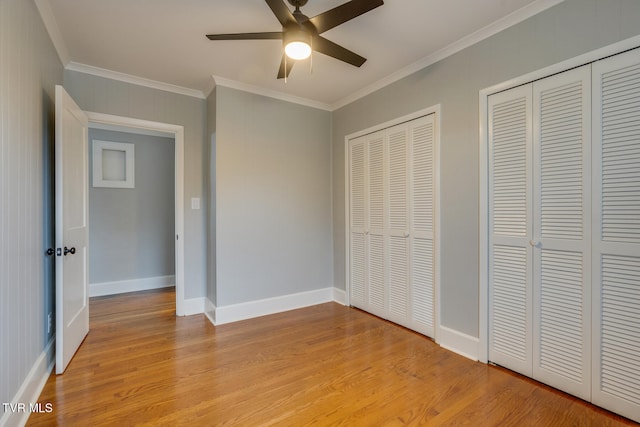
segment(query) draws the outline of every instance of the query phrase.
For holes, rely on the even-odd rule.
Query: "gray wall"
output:
[[[479,127],[478,94],[481,89],[562,61],[640,33],[640,0],[568,0],[502,32],[333,112],[333,194],[334,282],[338,288],[345,288],[345,240],[344,147],[346,135],[436,104],[442,104],[441,127],[441,170],[440,175],[441,219],[441,289],[440,300],[442,325],[474,337],[478,337],[478,288],[479,188]]]
[[[0,5],[0,402],[11,402],[30,371],[55,332],[47,333],[47,314],[54,311],[54,291],[53,258],[44,256],[45,248],[54,246],[53,203],[54,85],[62,83],[62,66],[33,2],[21,0],[1,0]],[[0,424],[5,414],[0,408]]]
[[[216,228],[215,224],[216,220],[216,195],[215,191],[216,183],[215,179],[216,149],[216,100],[217,88],[214,88],[207,98],[207,119],[206,148],[208,161],[206,167],[206,192],[209,196],[209,207],[207,219],[207,299],[212,302],[215,307],[217,305],[216,276]],[[211,312],[210,316],[214,318],[215,313]]]
[[[215,174],[216,178],[217,288],[217,305],[222,306],[324,288],[332,286],[331,197],[331,169],[330,142],[331,116],[328,112],[223,87],[216,87],[216,132]]]
[[[184,182],[185,230],[184,242],[185,246],[185,299],[204,297],[206,292],[206,215],[208,200],[205,190],[205,165],[207,160],[205,155],[206,107],[205,100],[131,84],[73,71],[64,70],[64,85],[71,96],[83,110],[184,126],[184,144],[185,178]],[[191,197],[200,197],[202,210],[191,210]]]
[[[174,172],[175,146],[173,138],[135,134],[97,129],[89,129],[89,175],[90,179],[89,196],[89,238],[91,243],[90,260],[90,283],[98,283],[175,275],[175,233]],[[94,140],[129,143],[135,146],[135,189],[93,187],[92,149]]]

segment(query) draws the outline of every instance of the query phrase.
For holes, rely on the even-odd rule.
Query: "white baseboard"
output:
[[[478,361],[479,342],[479,338],[473,337],[441,325],[440,326],[437,331],[437,343],[442,347],[463,356],[475,361]]]
[[[324,303],[334,301],[334,287],[328,287],[328,288],[293,294],[225,306],[215,307],[215,314],[206,316],[215,323],[213,325],[218,325],[291,310]]]
[[[41,410],[44,410],[44,404],[50,402],[38,402],[41,393],[49,377],[55,363],[55,338],[52,338],[49,342],[46,347],[37,359],[15,396],[10,403],[14,405],[19,404],[24,404],[24,407],[13,406],[17,409],[13,411],[10,409],[2,414],[0,418],[0,427],[19,426],[25,426],[31,412],[30,404],[42,403]]]
[[[205,315],[214,326],[216,323],[215,318],[216,308],[212,301],[208,298],[205,298],[205,304],[204,313]]]
[[[346,305],[346,294],[345,290],[339,289],[334,287],[333,289],[332,287],[333,293],[333,301],[342,305]]]
[[[119,281],[109,282],[93,283],[89,284],[89,296],[93,297],[117,294],[131,292],[169,287],[175,286],[175,276],[171,275],[172,276],[161,276]]]
[[[201,297],[197,298],[185,299],[183,302],[184,315],[187,316],[197,314],[201,314],[205,312],[205,303],[206,297]]]

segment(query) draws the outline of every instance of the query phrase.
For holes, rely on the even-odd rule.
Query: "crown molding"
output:
[[[332,111],[331,106],[325,103],[291,95],[281,92],[267,89],[214,75],[212,75],[213,85],[210,85],[209,93],[217,86],[222,86],[255,94],[301,105],[328,111]]]
[[[334,111],[406,77],[529,18],[564,1],[565,0],[537,0],[501,19],[447,46],[442,49],[355,92],[343,98],[332,104],[325,103],[284,93],[213,75],[208,86],[202,91],[153,80],[71,61],[50,5],[50,0],[34,0],[39,12],[60,59],[66,70],[75,71],[133,84],[202,99],[206,99],[213,89],[218,85],[327,111]]]
[[[68,52],[55,18],[49,0],[35,0],[35,4],[55,49],[62,64],[65,66],[70,60]]]
[[[533,16],[564,1],[565,0],[537,0],[524,7],[481,29],[469,35],[464,37],[426,57],[404,68],[393,73],[386,77],[351,94],[330,105],[332,112],[387,86],[458,52],[496,34]]]
[[[119,81],[136,85],[178,94],[203,99],[207,98],[202,91],[144,78],[128,74],[88,65],[71,61],[66,65],[65,69]]]

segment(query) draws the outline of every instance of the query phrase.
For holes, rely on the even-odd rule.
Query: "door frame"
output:
[[[512,79],[481,90],[479,94],[479,246],[479,286],[478,352],[477,358],[480,362],[488,363],[489,357],[489,227],[489,186],[488,108],[488,96],[575,68],[579,67],[640,46],[640,36],[635,36],[621,41]]]
[[[184,271],[184,130],[183,126],[107,114],[85,111],[89,121],[89,128],[113,130],[159,136],[173,137],[175,150],[174,158],[175,166],[175,174],[174,178],[175,186],[174,200],[175,208],[175,280],[176,302],[176,316],[186,316],[185,306]]]

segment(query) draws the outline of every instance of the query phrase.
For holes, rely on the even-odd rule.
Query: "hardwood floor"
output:
[[[522,426],[607,426],[630,425],[634,423],[575,398],[503,369],[471,361],[441,348],[425,337],[357,310],[330,303],[250,320],[214,327],[203,315],[175,318],[173,291],[160,290],[91,299],[91,331],[63,376],[50,376],[38,402],[53,404],[53,413],[32,413],[27,426],[95,426],[99,425],[198,426],[316,425],[375,426],[423,425]]]

